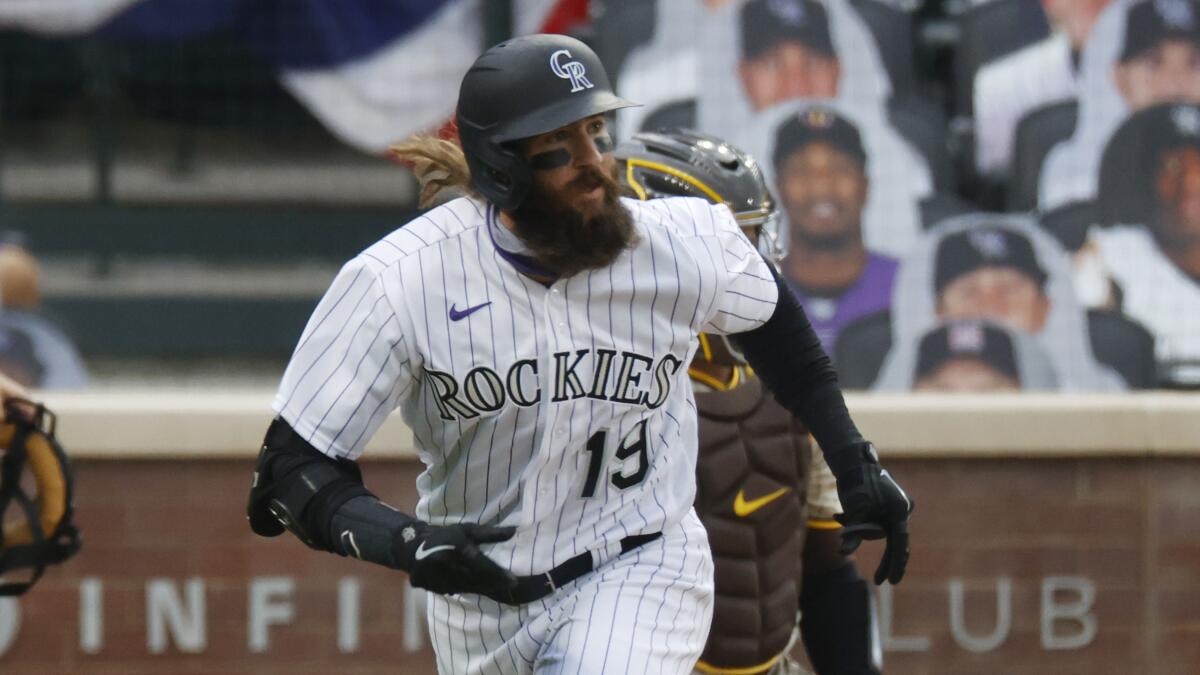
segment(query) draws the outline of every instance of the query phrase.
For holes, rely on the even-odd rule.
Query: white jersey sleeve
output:
[[[712,205],[697,199],[687,199],[688,204],[693,216],[698,242],[702,245],[703,253],[717,272],[718,287],[716,299],[702,323],[702,331],[717,334],[731,334],[749,331],[765,323],[773,314],[778,297],[778,287],[762,256],[741,230],[729,209],[724,205]]]
[[[273,404],[274,410],[314,447],[332,457],[356,458],[396,405],[413,380],[406,343],[396,311],[385,290],[380,265],[361,254],[343,267],[314,311],[289,362]]]

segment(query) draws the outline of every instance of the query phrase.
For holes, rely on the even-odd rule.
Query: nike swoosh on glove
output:
[[[436,526],[419,521],[403,527],[393,543],[395,558],[409,575],[412,586],[441,594],[474,593],[488,595],[503,594],[511,591],[517,582],[515,576],[486,556],[480,549],[480,544],[497,543],[510,539],[515,533],[515,527],[495,527],[467,523],[445,526]]]
[[[864,442],[839,451],[839,470],[834,472],[843,513],[834,517],[843,525],[841,550],[846,556],[858,548],[863,540],[886,539],[885,551],[874,576],[877,586],[887,580],[894,585],[903,578],[909,557],[909,542],[908,521],[915,504],[890,474],[880,465],[874,445]],[[861,459],[857,462],[843,453],[857,453]]]

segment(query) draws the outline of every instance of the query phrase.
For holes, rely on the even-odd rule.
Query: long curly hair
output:
[[[411,169],[420,183],[419,208],[430,208],[459,197],[479,197],[471,186],[471,174],[462,147],[455,141],[429,134],[417,134],[389,148],[388,155]]]

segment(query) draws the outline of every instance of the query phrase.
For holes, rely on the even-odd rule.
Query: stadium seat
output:
[[[1041,168],[1046,158],[1054,146],[1070,138],[1074,132],[1078,116],[1078,102],[1073,100],[1041,107],[1026,114],[1018,123],[1015,134],[1013,149],[1013,160],[1005,207],[1011,211],[1028,211],[1036,208]]]
[[[114,207],[98,209],[83,205],[32,205],[10,204],[0,211],[0,230],[24,231],[39,256],[80,257],[98,264],[109,258],[148,260],[177,257],[196,258],[219,263],[254,263],[275,264],[302,261],[343,262],[416,214],[415,210],[361,207],[354,209],[267,206],[251,207]]]
[[[1143,389],[1156,387],[1158,379],[1154,355],[1154,337],[1137,322],[1119,313],[1106,310],[1092,309],[1087,314],[1090,340],[1096,360],[1114,369],[1126,382],[1130,388]],[[891,311],[884,311],[861,318],[845,327],[839,334],[833,356],[840,381],[846,389],[869,389],[878,377],[886,357],[892,345]]]
[[[318,298],[299,294],[271,295],[229,281],[229,290],[203,293],[129,293],[104,289],[103,270],[111,263],[160,265],[179,260],[242,268],[256,264],[289,273],[288,268],[332,270],[416,213],[396,208],[333,209],[310,207],[112,207],[101,210],[82,205],[40,206],[13,204],[0,211],[0,230],[20,228],[40,257],[79,261],[78,268],[97,270],[98,290],[73,286],[71,293],[49,293],[43,303],[45,312],[56,318],[87,358],[180,358],[252,356],[286,360]]]
[[[1079,201],[1067,203],[1041,214],[1040,223],[1045,230],[1051,234],[1070,252],[1078,251],[1083,245],[1086,239],[1088,229],[1096,223],[1097,207],[1096,203],[1092,201]]]
[[[925,160],[935,191],[951,191],[955,184],[953,161],[947,141],[948,136],[946,120],[940,109],[933,102],[914,96],[891,99],[888,104],[888,115],[890,123],[902,137],[912,145]]]
[[[98,295],[48,298],[44,310],[55,317],[87,358],[184,358],[230,356],[252,356],[277,359],[282,364],[291,352],[319,298],[262,298],[175,296],[150,297]]]
[[[1195,392],[1200,390],[1200,363],[1193,361],[1173,361],[1159,365],[1158,387],[1163,389]]]
[[[639,131],[655,131],[667,129],[690,129],[695,127],[697,112],[697,104],[695,99],[683,99],[665,104],[648,113],[642,121]]]
[[[878,377],[885,359],[892,346],[891,311],[886,310],[857,319],[841,330],[835,343],[833,358],[840,382],[844,388],[861,390],[871,388]]]
[[[642,0],[606,0],[602,5],[603,9],[586,28],[586,32],[578,36],[592,47],[617,86],[616,81],[626,59],[635,48],[651,40],[654,35],[656,24],[656,3]]]
[[[1158,378],[1153,335],[1138,322],[1120,313],[1101,309],[1090,309],[1087,314],[1090,339],[1094,354],[1098,361],[1114,369],[1132,389],[1149,389],[1158,386]]]
[[[920,210],[922,224],[925,229],[929,228],[941,221],[948,218],[980,211],[978,207],[955,194],[946,192],[940,192],[931,195],[921,200],[918,206]]]
[[[993,0],[973,6],[958,17],[959,33],[955,58],[955,109],[959,115],[971,115],[973,106],[973,80],[980,67],[986,63],[1040,40],[1049,35],[1050,28],[1039,0]]]
[[[909,95],[914,91],[916,84],[914,33],[913,19],[909,13],[878,0],[851,0],[851,4],[867,26],[873,35],[883,64],[888,74],[892,87],[892,97]]]
[[[1167,115],[1174,104],[1166,103],[1149,107],[1126,118],[1108,139],[1101,155],[1098,181],[1096,217],[1100,225],[1145,223],[1154,218],[1155,202],[1149,178],[1139,172],[1140,157],[1145,154],[1142,149],[1173,123],[1167,120]]]

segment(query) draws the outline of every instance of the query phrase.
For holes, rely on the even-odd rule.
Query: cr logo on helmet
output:
[[[567,50],[563,49],[554,52],[550,58],[551,68],[555,75],[561,78],[571,80],[572,93],[592,88],[593,84],[587,79],[585,66],[580,62],[576,60],[569,61],[564,64],[560,61],[563,56],[570,58],[572,54]]]

